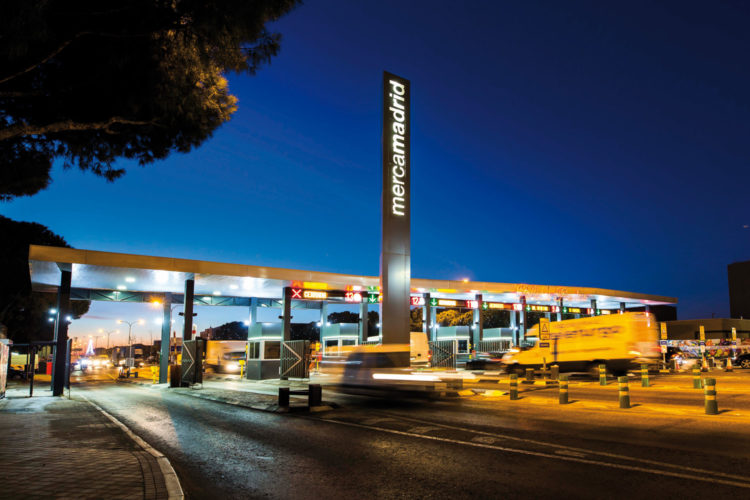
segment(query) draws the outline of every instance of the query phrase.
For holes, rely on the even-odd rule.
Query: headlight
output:
[[[239,367],[240,368],[238,363],[228,363],[226,366],[227,370],[232,371],[239,371]]]

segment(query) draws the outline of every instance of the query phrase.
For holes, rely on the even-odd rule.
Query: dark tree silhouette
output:
[[[0,246],[0,260],[3,264],[3,277],[0,281],[0,322],[6,326],[8,336],[16,342],[26,342],[30,340],[51,340],[53,336],[53,325],[47,320],[49,309],[56,306],[56,294],[32,292],[29,271],[29,244],[37,244],[64,247],[70,247],[63,238],[57,235],[41,224],[14,221],[0,215],[0,232],[3,242]],[[89,310],[90,301],[71,301],[72,317],[79,318]]]
[[[52,161],[61,157],[66,167],[77,166],[113,181],[125,172],[113,165],[117,158],[135,159],[142,165],[167,157],[172,151],[186,152],[202,143],[235,112],[237,100],[230,92],[224,75],[231,71],[253,74],[279,52],[281,35],[267,31],[265,25],[295,8],[299,0],[105,0],[50,0],[46,1],[10,0],[0,2],[0,191],[0,200],[33,194],[49,186]]]

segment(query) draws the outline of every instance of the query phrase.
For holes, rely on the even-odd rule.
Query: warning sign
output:
[[[660,338],[663,340],[667,340],[667,326],[665,322],[661,322],[660,325]]]
[[[541,318],[539,326],[539,335],[540,341],[550,341],[550,324],[549,319],[545,318]],[[544,347],[548,347],[550,345],[546,344],[548,345]]]
[[[705,330],[703,325],[700,325],[699,328],[700,341],[705,341]]]

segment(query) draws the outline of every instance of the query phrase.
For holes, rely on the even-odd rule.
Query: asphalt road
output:
[[[172,392],[109,382],[76,385],[74,392],[92,399],[169,457],[189,498],[498,498],[622,498],[653,497],[657,498],[742,497],[750,496],[750,454],[746,446],[747,424],[671,416],[612,416],[594,411],[560,410],[502,403],[403,401],[354,398],[335,411],[313,414],[272,414],[200,399]]]

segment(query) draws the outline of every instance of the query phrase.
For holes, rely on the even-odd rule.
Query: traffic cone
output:
[[[731,372],[733,371],[733,367],[731,357],[728,357],[727,360],[725,368],[726,373],[727,372]]]
[[[701,371],[704,372],[708,372],[709,370],[709,369],[706,357],[705,356],[702,358]]]

